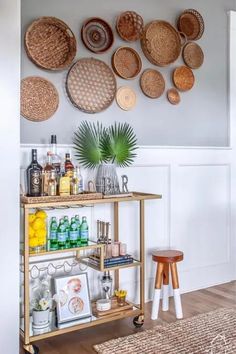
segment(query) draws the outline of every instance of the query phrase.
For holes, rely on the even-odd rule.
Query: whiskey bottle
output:
[[[59,176],[61,171],[61,159],[59,155],[57,153],[57,139],[56,135],[51,135],[51,153],[52,151],[51,161],[53,168],[56,172],[57,176]]]
[[[37,151],[36,149],[32,149],[32,159],[31,163],[28,167],[26,172],[27,174],[27,190],[28,188],[27,195],[29,196],[36,197],[41,196],[42,192],[42,168],[37,161]]]
[[[54,170],[54,169],[51,163],[51,158],[52,154],[51,152],[47,152],[47,161],[45,166],[43,170],[43,193],[44,195],[48,195],[48,185],[52,170],[53,172]]]
[[[65,172],[66,176],[67,176],[71,178],[72,178],[73,174],[74,166],[71,161],[70,153],[66,153],[65,156]]]
[[[56,196],[57,194],[57,188],[56,171],[54,170],[52,170],[50,174],[50,177],[48,181],[48,188],[47,192],[48,196]]]

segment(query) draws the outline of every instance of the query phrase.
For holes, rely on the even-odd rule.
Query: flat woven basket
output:
[[[71,68],[68,73],[66,83],[66,87],[68,95],[72,103],[79,109],[87,113],[95,113],[103,111],[111,105],[115,97],[117,85],[116,84],[116,79],[112,71],[106,63],[100,60],[93,58],[81,58]]]
[[[116,97],[116,101],[119,107],[124,110],[127,111],[133,109],[136,104],[136,94],[134,90],[131,87],[123,86],[117,90]]]
[[[67,68],[72,62],[76,54],[76,40],[74,35],[70,28],[62,21],[54,17],[41,17],[31,23],[25,34],[25,46],[27,54],[31,61],[41,68],[49,70],[61,70]]]
[[[128,11],[121,13],[118,17],[116,23],[116,28],[119,35],[122,39],[126,41],[131,42],[135,41],[141,38],[143,31],[144,24],[143,19],[140,15],[133,11]]]
[[[194,75],[191,69],[185,66],[181,66],[177,68],[176,68],[173,73],[173,80],[174,84],[178,90],[182,91],[186,91],[191,90],[194,85],[195,79]]]
[[[178,29],[186,35],[188,40],[199,40],[202,36],[204,32],[205,28],[205,26],[203,18],[201,14],[196,10],[192,9],[188,9],[183,12],[179,17],[177,23]]]
[[[144,31],[141,41],[142,50],[147,58],[152,64],[163,67],[171,64],[175,62],[178,58],[181,52],[181,39],[180,35],[176,29],[168,22],[164,21],[155,20],[146,25]]]
[[[81,37],[83,42],[86,47],[86,48],[95,53],[103,53],[110,49],[114,41],[114,37],[112,29],[109,24],[105,21],[99,18],[91,18],[87,20],[86,20],[83,25],[81,31]]]
[[[113,55],[112,60],[112,66],[116,74],[122,78],[127,79],[132,79],[136,77],[140,72],[142,67],[142,63],[141,59],[139,55],[133,48],[127,47],[121,47],[117,49]]]
[[[204,54],[201,48],[198,44],[193,42],[190,42],[185,45],[185,46],[182,53],[183,59],[186,65],[192,69],[197,69],[201,67],[204,61]]]
[[[176,88],[172,88],[167,91],[167,96],[168,100],[172,105],[176,105],[180,103],[181,99],[180,95]]]
[[[153,69],[147,69],[142,73],[140,81],[140,85],[142,90],[145,95],[151,98],[158,98],[164,93],[165,89],[165,81],[162,74],[158,71]]]
[[[43,121],[49,119],[56,111],[58,107],[59,103],[59,96],[57,91],[54,85],[49,81],[41,77],[27,77],[21,81],[21,115],[27,119],[32,121],[37,122]]]

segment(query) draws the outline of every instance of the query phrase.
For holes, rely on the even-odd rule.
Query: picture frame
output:
[[[81,319],[87,318],[92,316],[92,313],[90,297],[87,273],[79,273],[81,274],[63,276],[54,278],[54,288],[58,298],[56,309],[57,317],[57,323],[60,324]]]

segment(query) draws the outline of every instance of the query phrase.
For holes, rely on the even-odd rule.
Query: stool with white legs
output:
[[[163,283],[163,288],[162,311],[168,311],[169,307],[169,267],[171,271],[172,285],[173,289],[175,308],[176,314],[176,318],[179,319],[183,318],[183,315],[181,302],[179,286],[177,267],[176,263],[182,261],[184,256],[183,252],[174,250],[165,250],[161,251],[157,251],[152,254],[153,261],[158,262],[157,267],[155,285],[154,295],[153,299],[151,319],[155,321],[158,317],[160,300],[162,285]]]

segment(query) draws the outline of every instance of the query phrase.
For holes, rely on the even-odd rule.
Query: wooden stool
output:
[[[183,252],[175,250],[165,250],[161,251],[157,251],[152,254],[153,261],[158,262],[156,274],[155,287],[152,308],[151,320],[155,320],[158,318],[160,297],[161,293],[162,284],[163,282],[163,290],[162,311],[168,311],[169,307],[169,296],[168,292],[169,286],[169,266],[171,270],[172,285],[173,287],[176,316],[177,320],[183,318],[183,315],[181,302],[179,286],[177,267],[176,263],[182,261],[184,256]]]

